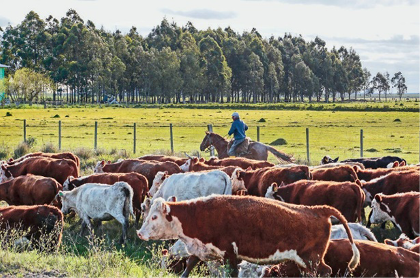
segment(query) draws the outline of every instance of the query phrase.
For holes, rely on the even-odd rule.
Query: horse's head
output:
[[[202,142],[200,146],[200,151],[204,151],[205,150],[213,144],[212,139],[212,133],[208,131],[204,132],[206,133],[205,137],[204,137]]]

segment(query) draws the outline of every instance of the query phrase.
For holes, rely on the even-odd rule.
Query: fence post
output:
[[[174,153],[173,142],[173,134],[172,123],[170,123],[170,137],[171,151],[172,155]]]
[[[361,129],[360,132],[360,157],[363,157],[363,129]]]
[[[210,146],[210,156],[214,156],[214,146],[212,146],[214,145]],[[208,129],[209,132],[213,132],[212,124],[208,124],[210,125],[207,125]]]
[[[97,131],[98,125],[97,121],[95,121],[95,125],[94,136],[94,149],[97,150]]]
[[[59,131],[58,138],[59,150],[61,150],[61,120],[59,120]]]
[[[24,142],[26,142],[27,141],[26,136],[26,119],[24,119],[23,122],[23,134]]]
[[[136,151],[136,123],[134,123],[133,130],[134,137],[133,148],[133,152],[135,155]]]
[[[261,141],[260,140],[260,126],[257,126],[257,142]]]
[[[307,157],[308,165],[310,164],[310,160],[309,149],[309,128],[306,128],[306,139],[307,153]]]

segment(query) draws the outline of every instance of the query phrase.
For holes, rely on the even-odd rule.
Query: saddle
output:
[[[248,148],[250,143],[252,142],[250,138],[248,137],[246,137],[244,141],[237,146],[235,150],[235,155],[238,156],[244,156],[248,154],[249,153]],[[227,149],[228,152],[229,150],[232,145],[234,141],[234,139],[231,139],[228,144]]]

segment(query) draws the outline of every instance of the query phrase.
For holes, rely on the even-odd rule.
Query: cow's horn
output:
[[[185,154],[188,158],[192,159],[192,157],[185,152]]]

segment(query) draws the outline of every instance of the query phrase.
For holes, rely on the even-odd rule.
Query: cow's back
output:
[[[268,188],[271,184],[275,182],[278,184],[284,183],[285,184],[289,184],[295,182],[299,180],[306,179],[304,180],[310,179],[310,174],[308,166],[292,166],[294,167],[282,168],[270,168],[261,175],[261,179],[258,182],[258,191],[257,196],[265,196]],[[255,194],[249,193],[253,196]]]
[[[311,170],[312,178],[313,180],[317,180],[334,181],[343,182],[348,181],[353,182],[357,180],[357,174],[353,168],[354,167],[352,167],[348,165],[341,165],[343,166],[339,166],[330,168],[325,168],[315,169]]]

